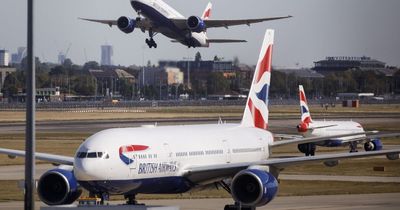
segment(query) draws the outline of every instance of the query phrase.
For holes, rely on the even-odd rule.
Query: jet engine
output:
[[[382,142],[380,141],[382,140],[376,139],[371,140],[373,141],[369,141],[364,144],[364,147],[365,151],[377,151],[382,150],[383,146]]]
[[[303,133],[307,132],[308,130],[308,125],[305,123],[299,123],[301,124],[297,125],[297,128],[298,132]]]
[[[37,190],[40,200],[49,205],[57,205],[70,204],[80,197],[82,190],[74,175],[73,171],[61,169],[57,169],[53,169],[48,171],[41,176],[38,182]]]
[[[248,169],[240,171],[233,179],[231,185],[232,195],[234,200],[242,205],[249,206],[262,206],[268,203],[274,198],[277,193],[278,189],[278,183],[275,177],[271,174],[265,171],[260,170],[256,169]]]
[[[134,19],[129,18],[125,16],[120,16],[122,17],[118,18],[117,23],[118,28],[125,33],[128,33],[126,34],[133,32],[135,28],[136,22]]]
[[[316,145],[312,143],[305,143],[303,144],[298,144],[298,150],[303,153],[307,156],[313,156],[315,155]]]
[[[200,17],[194,16],[190,16],[187,20],[187,25],[190,30],[194,32],[198,33],[202,32],[206,30],[206,26],[204,22]]]

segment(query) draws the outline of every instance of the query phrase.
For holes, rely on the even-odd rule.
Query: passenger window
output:
[[[102,158],[103,156],[103,152],[97,152],[97,157]]]

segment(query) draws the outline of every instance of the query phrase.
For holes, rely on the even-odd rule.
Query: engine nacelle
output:
[[[382,141],[378,139],[374,139],[374,140],[366,142],[364,145],[365,152],[366,151],[377,151],[382,150],[383,146]]]
[[[126,34],[133,32],[135,28],[136,22],[134,19],[129,18],[125,16],[120,16],[122,17],[118,18],[117,23],[118,28],[125,33],[128,33]]]
[[[233,179],[231,186],[232,195],[235,201],[240,203],[246,206],[262,206],[268,203],[274,198],[277,193],[278,189],[278,183],[275,177],[271,174],[267,172],[261,170],[255,169],[248,169],[240,171]]]
[[[187,20],[187,25],[190,30],[194,32],[198,33],[202,32],[206,30],[206,26],[204,22],[200,17],[194,16],[190,16]]]
[[[61,169],[52,169],[43,174],[40,178],[38,182],[37,190],[41,201],[42,201],[48,205],[59,205],[70,204],[80,197],[82,192],[81,188],[74,175],[73,171]]]
[[[304,133],[308,131],[308,125],[305,123],[299,123],[301,124],[297,125],[297,129],[299,133]]]

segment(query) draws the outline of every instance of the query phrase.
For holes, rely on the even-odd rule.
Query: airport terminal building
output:
[[[325,73],[337,72],[349,70],[353,69],[358,70],[375,70],[373,71],[385,69],[386,64],[385,63],[375,59],[371,59],[370,57],[363,56],[359,57],[339,56],[337,57],[326,57],[326,59],[314,62],[314,68],[313,68],[316,72],[324,74]]]

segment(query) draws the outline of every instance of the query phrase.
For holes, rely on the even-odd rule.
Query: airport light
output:
[[[35,210],[34,194],[35,186],[35,181],[34,177],[35,173],[35,110],[35,70],[34,45],[34,0],[27,0],[27,64],[27,68],[26,70],[27,74],[26,78],[27,82],[26,91],[27,95],[26,106],[26,132],[25,139],[26,137],[25,150],[25,181],[24,210]]]

